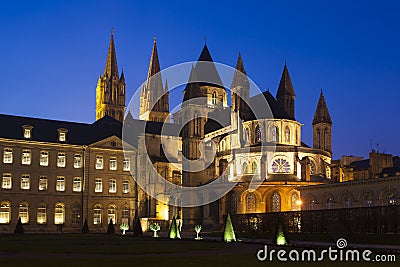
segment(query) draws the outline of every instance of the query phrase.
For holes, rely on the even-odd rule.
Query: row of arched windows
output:
[[[254,161],[252,161],[250,166],[251,168],[250,170],[249,168],[249,164],[248,166],[247,162],[243,163],[242,168],[242,174],[253,174],[257,173],[257,163]]]
[[[268,205],[270,206],[265,210],[272,212],[280,212],[281,210],[281,195],[277,192],[273,192],[270,197]],[[246,213],[256,213],[257,211],[256,198],[255,193],[251,192],[246,195]],[[299,196],[296,192],[291,194],[290,198],[291,208],[292,211],[300,210],[299,200]],[[234,206],[236,207],[236,203]],[[230,205],[233,206],[233,204]],[[232,197],[231,200],[232,202]]]
[[[279,127],[275,125],[271,125],[269,128],[269,141],[272,142],[280,142],[280,136]],[[254,140],[256,143],[262,141],[262,132],[258,124],[255,128],[254,135],[255,136]],[[284,142],[288,143],[292,142],[291,137],[291,132],[290,127],[286,126],[285,129]],[[245,127],[243,132],[244,136],[243,137],[244,139],[246,144],[249,144],[250,140],[250,134],[249,128]],[[295,138],[295,142],[298,143],[298,136],[297,131],[296,129]]]

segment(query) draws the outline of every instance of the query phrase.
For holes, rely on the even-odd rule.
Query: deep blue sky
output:
[[[333,147],[335,159],[344,154],[367,156],[371,148],[370,143],[379,143],[380,149],[395,154],[400,153],[399,133],[400,127],[398,111],[400,94],[399,76],[400,72],[400,4],[395,1],[215,1],[186,1],[64,1],[4,1],[0,10],[1,56],[0,79],[0,113],[82,122],[93,122],[95,118],[95,88],[98,76],[104,69],[111,28],[115,27],[115,38],[119,68],[124,68],[129,96],[142,83],[146,76],[154,35],[157,39],[161,67],[166,67],[179,63],[197,59],[207,36],[207,44],[215,61],[234,66],[240,50],[248,75],[265,91],[268,87],[275,95],[285,59],[288,65],[296,93],[296,118],[303,123],[303,141],[312,144],[311,123],[321,87],[324,91],[333,122]]]

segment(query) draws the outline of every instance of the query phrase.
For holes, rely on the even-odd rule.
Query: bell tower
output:
[[[126,95],[126,87],[123,69],[121,75],[119,77],[116,55],[114,40],[114,31],[112,30],[111,34],[110,41],[106,63],[104,72],[98,79],[96,90],[96,121],[104,117],[104,116],[108,116],[112,117],[117,120],[122,122],[124,118]]]
[[[325,151],[332,152],[332,122],[322,90],[321,91],[316,111],[313,120],[312,124],[313,128],[313,148],[320,149]]]

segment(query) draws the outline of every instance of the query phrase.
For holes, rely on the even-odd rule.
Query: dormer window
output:
[[[66,140],[66,135],[68,131],[69,130],[63,129],[58,129],[58,140],[61,142],[65,142]]]
[[[24,138],[29,139],[31,138],[32,134],[32,129],[33,127],[29,125],[24,125],[23,128],[23,134]]]

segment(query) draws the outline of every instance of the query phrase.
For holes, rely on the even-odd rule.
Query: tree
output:
[[[157,232],[158,231],[161,229],[160,225],[156,222],[155,222],[151,224],[149,228],[150,228],[150,230],[154,232],[153,238],[154,237],[158,237]]]
[[[273,244],[280,245],[287,245],[289,243],[287,238],[285,237],[287,236],[284,232],[283,228],[281,224],[279,224],[277,230],[274,235],[273,242]]]
[[[228,214],[225,225],[224,229],[223,238],[224,241],[229,243],[230,242],[236,242],[236,239],[232,223],[229,212]]]
[[[134,222],[133,229],[133,236],[138,237],[138,236],[142,236],[143,234],[143,232],[140,221],[140,217],[138,216],[136,216],[136,218]]]
[[[202,226],[200,225],[195,225],[196,238],[194,239],[198,240],[202,239],[199,237],[200,230],[201,232]]]
[[[179,229],[176,222],[176,218],[174,217],[173,217],[170,228],[169,233],[169,238],[174,239],[179,238],[179,239],[181,238],[180,235]]]
[[[89,233],[89,229],[87,221],[87,219],[85,219],[84,224],[82,229],[82,233]]]
[[[125,223],[124,223],[120,225],[120,230],[124,231],[122,232],[122,236],[123,235],[127,234],[125,233],[128,229],[129,231],[129,225]]]
[[[24,234],[24,231],[21,219],[19,216],[18,222],[17,222],[15,230],[14,229],[14,234]]]
[[[115,230],[114,225],[112,220],[111,218],[108,225],[107,234],[115,234]]]

